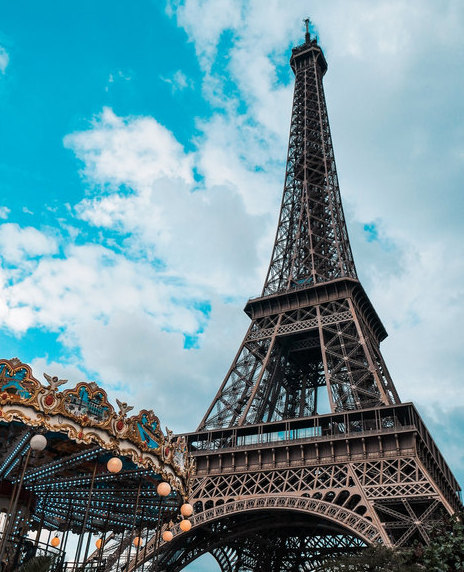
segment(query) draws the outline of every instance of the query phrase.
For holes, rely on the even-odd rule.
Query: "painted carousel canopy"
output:
[[[192,470],[183,437],[174,439],[170,430],[163,434],[158,417],[152,411],[144,410],[135,415],[128,415],[133,408],[117,400],[118,411],[109,403],[106,392],[94,383],[79,383],[73,388],[61,390],[66,381],[44,374],[46,385],[33,378],[30,366],[14,360],[0,360],[0,510],[11,513],[12,497],[16,494],[18,507],[22,507],[22,517],[5,532],[18,533],[19,528],[67,531],[82,534],[86,532],[121,534],[128,530],[136,531],[155,529],[161,521],[175,520],[188,494],[188,479]],[[31,437],[38,434],[45,436],[47,446],[41,451],[31,452]],[[164,489],[161,495],[159,485],[163,482],[171,486]]]

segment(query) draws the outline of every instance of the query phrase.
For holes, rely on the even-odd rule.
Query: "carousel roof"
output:
[[[41,452],[30,455],[21,490],[22,502],[29,505],[37,526],[80,532],[83,526],[88,530],[121,530],[134,525],[136,520],[143,521],[145,526],[155,525],[162,511],[165,517],[176,512],[187,494],[189,477],[193,468],[187,454],[186,441],[181,437],[174,439],[169,430],[165,436],[161,430],[159,420],[152,410],[142,410],[137,415],[127,416],[133,408],[117,400],[118,411],[109,402],[106,392],[95,383],[78,383],[75,387],[59,391],[66,381],[44,374],[47,384],[42,385],[32,374],[31,368],[17,359],[0,361],[0,496],[6,496],[19,478],[22,462],[28,453],[31,436],[40,432],[47,438],[47,447]],[[108,460],[117,456],[122,462],[122,469],[116,473],[108,471]],[[172,486],[171,494],[163,498],[157,493],[157,487],[163,480]]]

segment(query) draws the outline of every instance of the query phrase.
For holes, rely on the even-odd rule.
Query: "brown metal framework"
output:
[[[398,403],[399,399],[380,352],[379,344],[386,336],[386,332],[358,280],[349,242],[341,201],[322,81],[327,65],[321,49],[315,41],[308,38],[307,42],[293,51],[290,63],[296,77],[286,174],[281,210],[272,257],[261,297],[249,301],[245,309],[252,322],[236,357],[222,385],[200,424],[200,430],[317,415],[319,388],[327,387],[331,411],[341,411]]]
[[[429,540],[430,528],[443,513],[452,513],[461,508],[457,483],[412,404],[401,403],[380,352],[380,342],[388,335],[357,278],[342,207],[322,81],[328,66],[321,49],[307,31],[304,44],[293,49],[290,64],[296,77],[283,201],[271,260],[261,297],[249,300],[244,310],[252,321],[238,352],[218,392],[195,433],[186,436],[197,465],[192,494],[195,505],[192,531],[161,547],[160,570],[177,571],[206,551],[213,554],[223,571],[316,571],[325,559],[377,542],[396,547]],[[321,391],[327,391],[330,414],[321,414]]]

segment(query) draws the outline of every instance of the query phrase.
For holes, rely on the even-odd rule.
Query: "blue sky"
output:
[[[304,16],[312,17],[329,65],[325,86],[342,194],[357,267],[364,286],[390,334],[382,350],[403,401],[414,400],[457,476],[464,482],[462,373],[463,261],[462,189],[464,157],[464,5],[460,0],[316,1],[228,0],[58,2],[26,0],[2,4],[0,15],[0,354],[31,363],[38,378],[44,370],[73,380],[92,379],[138,407],[150,405],[165,423],[177,431],[194,429],[219,387],[249,323],[242,309],[247,298],[260,293],[271,250],[282,189],[293,83],[288,62],[291,45],[302,41]]]

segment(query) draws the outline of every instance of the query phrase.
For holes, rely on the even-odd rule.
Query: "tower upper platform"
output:
[[[315,59],[320,68],[323,76],[328,69],[328,65],[322,50],[318,44],[316,39],[311,39],[308,31],[305,39],[305,43],[302,44],[293,48],[290,62],[290,66],[296,75],[297,70],[311,64]]]

